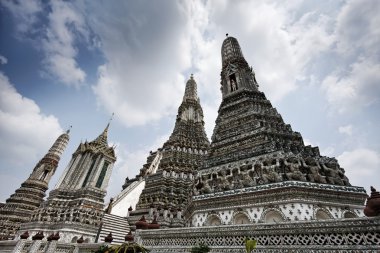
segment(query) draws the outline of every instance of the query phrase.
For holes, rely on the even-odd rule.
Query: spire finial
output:
[[[113,119],[114,115],[114,114],[113,112],[109,120],[108,125],[110,124]]]
[[[69,134],[72,128],[72,126],[71,124],[67,130],[66,129],[66,134]]]
[[[190,78],[193,79],[193,74],[192,72]]]
[[[230,34],[226,33],[226,37],[228,37],[228,35]]]

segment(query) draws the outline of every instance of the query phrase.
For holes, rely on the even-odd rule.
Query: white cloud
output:
[[[85,80],[86,74],[78,65],[75,58],[77,55],[77,50],[74,46],[76,37],[81,36],[87,37],[86,27],[82,16],[77,12],[69,2],[63,1],[51,1],[51,7],[52,11],[48,14],[49,25],[46,30],[42,42],[42,47],[45,53],[45,67],[50,74],[61,82],[67,85],[72,85],[79,87]]]
[[[345,4],[337,18],[337,26],[336,30],[337,36],[337,48],[340,53],[347,56],[360,54],[373,55],[378,57],[380,40],[380,26],[379,28],[380,18],[378,14],[380,7],[380,1],[365,0],[357,1],[350,0]]]
[[[379,84],[380,80],[380,64],[375,62],[370,61],[367,59],[361,59],[361,60],[353,64],[349,73],[342,75],[335,73],[331,74],[323,81],[322,86],[323,89],[326,93],[327,99],[331,106],[340,113],[343,113],[359,111],[365,107],[379,102],[380,92],[380,88]]]
[[[90,20],[89,24],[101,40],[101,48],[107,61],[104,65],[99,67],[99,78],[94,90],[100,105],[105,107],[110,112],[115,112],[116,117],[128,126],[142,125],[157,120],[166,115],[175,113],[181,101],[188,76],[182,75],[191,67],[192,39],[192,24],[188,16],[192,7],[184,3],[174,2],[165,2],[144,4],[144,2],[134,2],[127,5],[122,4],[112,5],[108,4],[104,6],[100,4],[93,5],[89,3],[92,13],[100,18]],[[144,11],[137,14],[136,10],[144,6]],[[160,10],[165,9],[165,14]]]
[[[349,178],[352,185],[363,186],[368,191],[370,185],[376,186],[380,177],[380,154],[374,150],[366,148],[358,148],[353,150],[344,152],[340,155],[337,158],[341,166],[345,168],[347,177]]]
[[[321,155],[324,156],[334,156],[335,154],[335,149],[333,147],[329,146],[330,147],[327,147],[320,151]]]
[[[1,55],[0,56],[0,65],[4,65],[7,64],[8,60],[7,58]]]
[[[378,14],[380,7],[380,1],[347,1],[336,18],[336,26],[334,31],[337,55],[335,56],[340,62],[339,67],[334,67],[329,75],[325,77],[322,83],[322,88],[332,109],[340,113],[348,113],[360,111],[365,107],[372,105],[379,102],[380,90],[380,71],[379,57],[380,51],[380,30],[379,26],[380,18]]]
[[[276,100],[280,99],[289,92],[295,89],[296,66],[294,57],[291,46],[291,39],[288,32],[283,29],[287,18],[283,8],[266,2],[251,2],[247,1],[231,2],[221,2],[215,1],[209,3],[207,7],[210,14],[210,22],[214,28],[212,32],[219,35],[215,44],[218,53],[212,57],[219,59],[215,74],[221,72],[220,47],[225,33],[228,33],[239,40],[244,55],[249,64],[252,64],[257,76],[257,79],[261,87],[271,99]]]
[[[44,64],[45,76],[49,76],[53,79],[64,84],[78,87],[84,83],[87,74],[79,67],[76,58],[78,53],[75,44],[81,37],[88,41],[88,33],[86,25],[82,16],[69,1],[51,1],[48,3],[42,3],[38,0],[29,0],[27,1],[2,1],[2,4],[11,12],[15,19],[16,26],[19,33],[18,40],[31,40],[35,46],[44,52]],[[44,21],[41,17],[42,13],[46,14],[47,18],[47,24],[43,23]]]
[[[17,1],[8,0],[4,0],[0,2],[0,3],[10,11],[17,19],[17,23],[16,27],[19,33],[23,33],[30,32],[35,29],[33,27],[38,20],[36,15],[43,10],[41,2],[39,0]]]
[[[43,155],[43,152],[47,152],[49,147],[53,144],[54,140],[63,132],[58,122],[57,118],[52,115],[47,116],[41,113],[40,109],[34,101],[20,95],[10,83],[8,79],[4,74],[0,72],[0,122],[3,122],[0,125],[0,157],[2,161],[15,166],[21,166],[34,161],[36,162],[41,158],[36,155]]]
[[[347,126],[342,126],[338,128],[339,133],[344,134],[351,136],[352,134],[353,129],[352,125],[345,125]]]

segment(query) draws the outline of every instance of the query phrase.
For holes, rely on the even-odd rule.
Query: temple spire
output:
[[[56,155],[58,158],[58,162],[62,154],[68,143],[69,139],[69,135],[71,127],[70,125],[70,128],[64,133],[59,136],[50,149],[49,148],[48,154]]]
[[[188,100],[188,99],[197,101],[198,100],[197,89],[197,85],[194,79],[193,74],[191,74],[190,79],[187,81],[184,95],[183,100],[183,101]]]
[[[114,113],[112,113],[111,117],[108,123],[103,131],[93,142],[94,142],[104,145],[108,147],[108,131],[109,127],[114,115]]]
[[[209,147],[209,142],[204,128],[203,111],[197,93],[197,85],[192,74],[187,82],[182,102],[178,109],[178,112],[172,134],[162,147],[155,152],[151,152],[139,175],[136,179],[140,181],[144,177],[145,185],[135,209],[137,210],[128,212],[128,221],[130,225],[135,225],[142,215],[146,215],[151,220],[154,208],[166,209],[173,213],[172,217],[161,217],[157,221],[162,228],[173,227],[180,227],[185,226],[186,222],[183,218],[181,210],[186,207],[191,195],[191,191],[193,183],[193,176],[198,169],[206,154]],[[133,180],[126,180],[125,189]]]
[[[69,139],[68,131],[59,136],[44,157],[39,161],[26,181],[23,182],[20,188],[19,188],[6,200],[6,204],[0,209],[0,238],[6,239],[15,235],[21,224],[27,222],[35,209],[37,209],[43,201],[43,198],[48,187],[49,182],[56,170],[61,156],[68,143]]]
[[[181,104],[178,109],[177,120],[173,131],[167,143],[189,143],[185,145],[192,146],[196,146],[201,143],[206,148],[209,144],[204,128],[204,117],[203,112],[197,93],[197,84],[194,79],[193,75],[192,73],[188,81],[187,81],[184,95],[183,100]],[[195,124],[196,126],[192,125]]]
[[[221,84],[222,85],[221,89],[223,97],[224,98],[229,95],[238,93],[240,91],[258,91],[258,86],[253,69],[249,66],[244,57],[239,44],[236,38],[227,35],[227,37],[224,41],[221,50],[222,61]]]
[[[229,62],[236,60],[245,60],[243,55],[239,44],[237,39],[226,34],[226,36],[227,36],[222,45],[222,49],[221,50],[223,66]]]

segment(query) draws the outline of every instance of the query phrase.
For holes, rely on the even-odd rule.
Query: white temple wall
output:
[[[145,180],[141,180],[133,183],[128,187],[126,188],[115,198],[111,213],[112,214],[124,217],[128,215],[128,209],[131,205],[134,211],[135,209],[137,204],[140,196],[142,192],[145,187]]]
[[[337,206],[322,204],[292,202],[288,203],[262,206],[242,207],[234,207],[215,210],[203,210],[193,214],[190,226],[195,227],[223,225],[245,224],[248,223],[276,223],[286,221],[304,221],[328,219],[353,218],[358,217],[364,217],[363,209],[362,207],[354,208],[356,207],[347,208],[347,206]]]

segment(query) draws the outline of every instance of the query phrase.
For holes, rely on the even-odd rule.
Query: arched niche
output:
[[[76,243],[78,239],[78,237],[76,236],[74,236],[71,241],[71,243]]]
[[[357,218],[358,217],[357,214],[353,213],[355,212],[350,211],[346,211],[345,213],[344,211],[343,218]]]
[[[207,219],[205,225],[208,226],[218,226],[222,224],[220,217],[216,215],[210,215]]]
[[[233,224],[250,224],[251,222],[249,218],[245,213],[240,212],[236,214],[235,214],[233,218]]]
[[[282,213],[280,211],[272,209],[272,210],[267,211],[264,216],[264,219],[263,219],[265,223],[274,223],[283,222],[285,220]]]
[[[330,219],[334,218],[332,216],[327,210],[323,209],[318,209],[315,214],[315,219],[318,220],[323,220]]]

